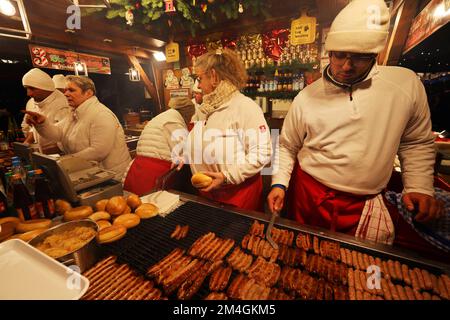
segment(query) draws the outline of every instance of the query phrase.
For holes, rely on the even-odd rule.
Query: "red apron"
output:
[[[158,178],[169,170],[171,166],[171,162],[164,160],[149,157],[141,156],[136,156],[127,174],[124,184],[124,190],[135,193],[140,196],[149,193],[153,189]]]
[[[366,200],[372,196],[367,196],[355,195],[335,190],[327,187],[302,170],[297,162],[294,168],[287,197],[287,205],[288,218],[298,221],[304,224],[312,225],[339,232],[355,235]],[[446,253],[431,245],[418,234],[403,218],[398,212],[396,206],[392,205],[383,197],[395,228],[395,233],[394,246],[402,247],[416,252],[428,258],[442,261],[446,261],[447,257]]]
[[[204,192],[200,191],[200,195],[208,199],[209,199],[241,208],[246,210],[263,211],[263,207],[264,203],[262,198],[263,184],[261,175],[257,174],[238,185],[232,185],[232,184],[224,186],[219,189],[208,192]]]
[[[338,191],[325,186],[303,171],[297,163],[294,168],[288,191],[288,204],[287,209],[289,218],[304,224],[312,225],[340,232],[351,234],[355,234],[365,202],[368,197]]]

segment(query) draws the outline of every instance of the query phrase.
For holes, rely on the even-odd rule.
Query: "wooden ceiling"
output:
[[[123,19],[110,20],[99,14],[81,17],[81,29],[71,33],[66,32],[66,22],[69,16],[66,12],[68,6],[73,3],[69,0],[23,0],[28,17],[32,33],[31,42],[43,45],[58,46],[65,49],[96,53],[104,53],[121,55],[128,54],[143,58],[149,58],[152,51],[163,50],[168,40],[168,34],[153,34],[128,30]],[[326,24],[330,22],[341,8],[347,4],[349,0],[266,0],[272,2],[271,17],[266,19],[245,14],[237,21],[223,21],[213,28],[202,31],[193,40],[189,33],[182,31],[174,34],[176,41],[183,42],[204,40],[212,36],[226,34],[240,35],[244,33],[259,32],[279,27],[288,27],[290,20],[299,17],[301,8],[306,7],[309,13],[317,16],[319,23]],[[0,53],[13,53],[23,52],[23,48],[27,46],[27,41],[19,40],[12,40],[8,38],[0,37],[1,48]]]

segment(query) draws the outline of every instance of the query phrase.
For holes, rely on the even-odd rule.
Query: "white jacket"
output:
[[[413,71],[398,67],[384,67],[375,65],[366,79],[353,87],[353,101],[350,100],[348,91],[336,86],[324,78],[320,79],[300,92],[294,100],[285,120],[280,138],[280,147],[279,172],[273,176],[272,184],[282,184],[288,186],[294,163],[298,160],[303,170],[328,187],[355,194],[377,194],[385,188],[391,176],[394,160],[397,153],[401,162],[404,192],[419,192],[433,196],[433,167],[435,158],[434,141],[431,129],[430,114],[424,87]]]
[[[185,149],[185,161],[190,164],[192,173],[205,171],[222,172],[230,184],[239,184],[260,172],[266,164],[270,162],[272,151],[269,128],[260,107],[251,99],[237,92],[229,101],[221,106],[204,121],[197,121],[193,129],[188,136]]]
[[[93,160],[99,162],[100,166],[106,169],[117,172],[116,178],[120,180],[126,169],[131,159],[126,143],[123,129],[119,121],[112,111],[98,101],[95,96],[88,99],[74,110],[72,115],[55,125],[46,120],[42,125],[35,126],[37,131],[46,138],[53,139],[61,143],[63,150],[66,154],[71,154],[87,160]]]
[[[171,156],[171,150],[179,143],[185,140],[187,133],[187,127],[183,118],[179,112],[174,109],[170,109],[155,117],[150,121],[147,124],[141,134],[138,142],[136,151],[137,155],[155,158],[170,161],[172,161]],[[172,137],[172,132],[178,133],[176,137]]]
[[[54,90],[47,98],[40,102],[36,102],[33,98],[29,99],[26,105],[26,111],[33,111],[45,115],[50,123],[55,124],[61,121],[70,115],[70,107],[66,98],[63,93],[58,90]],[[35,132],[31,126],[26,123],[26,117],[24,117],[21,126],[24,133],[26,135],[30,132],[32,132],[36,141],[40,146],[41,150],[49,147],[56,146],[55,142],[42,137]]]

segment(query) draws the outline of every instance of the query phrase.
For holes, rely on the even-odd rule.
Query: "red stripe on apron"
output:
[[[200,195],[208,199],[231,205],[242,209],[258,211],[263,211],[263,207],[264,203],[262,198],[263,184],[261,175],[257,174],[238,185],[227,185],[207,193],[200,191]]]
[[[171,162],[164,160],[149,157],[141,156],[136,156],[136,157],[127,174],[124,184],[124,190],[134,193],[141,196],[150,192],[154,187],[157,179],[162,175],[169,170],[171,166]]]

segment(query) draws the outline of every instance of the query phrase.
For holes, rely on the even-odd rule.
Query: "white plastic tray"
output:
[[[73,300],[80,299],[87,290],[89,286],[89,280],[85,277],[73,271],[69,268],[30,245],[23,241],[18,239],[11,239],[0,244],[0,300]]]

